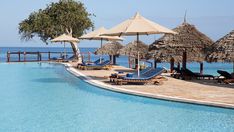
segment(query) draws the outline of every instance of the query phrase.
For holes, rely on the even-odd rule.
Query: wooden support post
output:
[[[177,67],[179,70],[180,68],[180,62],[178,62]]]
[[[21,60],[21,53],[22,52],[18,51],[18,62],[22,61]]]
[[[128,60],[129,68],[133,68],[131,66],[131,61],[130,63],[131,59],[130,61],[130,56],[128,56]]]
[[[133,68],[138,69],[138,59],[135,59],[135,67]]]
[[[111,59],[113,59],[111,54],[110,56],[109,54],[109,59],[111,63],[112,64],[113,64],[113,60]]]
[[[172,73],[174,69],[174,58],[171,58],[170,63],[170,72]]]
[[[61,51],[60,56],[61,59],[63,57],[63,53]]]
[[[91,62],[91,54],[92,53],[88,52],[88,61]]]
[[[157,66],[157,61],[158,60],[154,59],[154,67],[156,70]]]
[[[7,54],[7,62],[10,62],[10,51],[8,51]]]
[[[39,50],[37,53],[37,61],[39,61]]]
[[[80,53],[82,60],[83,62],[84,60],[84,58],[83,53]]]
[[[200,62],[200,73],[202,76],[204,69],[204,67],[203,62]]]
[[[233,63],[233,74],[234,72],[234,61]]]
[[[113,61],[113,65],[116,65],[116,55],[113,55],[113,59],[112,57]]]
[[[42,61],[42,55],[43,54],[39,53],[39,60]]]
[[[185,70],[186,69],[186,65],[187,57],[187,52],[185,50],[183,53],[183,59],[182,66]]]
[[[24,52],[24,62],[26,62],[26,52]]]
[[[51,58],[51,55],[49,50],[48,55],[48,59],[50,62]]]

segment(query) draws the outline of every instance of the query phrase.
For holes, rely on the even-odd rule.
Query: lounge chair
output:
[[[179,79],[181,76],[181,70],[179,68],[175,67],[172,69],[174,69],[172,74],[170,75],[174,78],[175,78]]]
[[[230,83],[234,84],[234,78],[232,79],[226,79],[222,81],[227,84],[232,84]]]
[[[182,79],[188,80],[189,79],[190,80],[194,78],[197,79],[207,79],[207,77],[210,81],[210,79],[214,79],[214,76],[213,75],[205,74],[195,73],[188,69],[182,69],[184,68],[181,69]]]
[[[124,76],[121,78],[115,80],[117,81],[115,81],[117,85],[127,84],[131,83],[138,84],[155,83],[154,84],[158,83],[160,84],[162,80],[162,77],[160,76],[164,71],[165,73],[165,69],[163,68],[155,68],[157,69],[152,69],[143,74],[139,77],[136,75],[131,76],[133,77]]]
[[[217,70],[217,72],[222,76],[226,78],[224,79],[233,79],[232,75],[226,71],[221,70]]]
[[[81,69],[86,70],[96,70],[107,69],[108,70],[109,69],[108,65],[110,65],[110,61],[108,60],[106,61],[105,61],[100,64],[90,64],[83,66],[83,68]]]
[[[92,63],[97,64],[102,64],[100,63],[104,62],[104,58],[99,59],[101,58],[98,59]]]
[[[126,75],[125,73],[121,72],[117,73],[115,73],[110,75],[109,78],[110,78],[110,82],[114,82],[115,79],[123,76]],[[145,74],[147,72],[152,69],[152,67],[148,67],[140,71],[140,75]],[[138,75],[138,73],[136,70],[134,73],[130,73],[134,76]]]
[[[219,77],[218,82],[223,82],[227,84],[232,83],[234,83],[234,76],[226,71],[221,70],[217,70],[217,71],[220,75],[224,77],[225,78],[220,78]]]
[[[88,65],[97,64],[95,65],[101,64],[99,63],[104,61],[104,58],[100,59],[100,58],[95,61],[90,63],[88,62],[89,63],[82,61],[82,63],[78,64],[77,63],[77,68],[81,69],[83,67]],[[101,60],[103,61],[100,61]]]

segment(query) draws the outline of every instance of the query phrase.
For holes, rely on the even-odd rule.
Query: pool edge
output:
[[[81,79],[87,83],[88,83],[99,88],[100,88],[116,92],[133,95],[145,97],[150,98],[166,100],[171,101],[186,103],[201,105],[203,105],[217,107],[232,109],[234,109],[234,105],[224,103],[220,103],[207,101],[203,101],[190,99],[175,97],[168,96],[162,95],[158,95],[142,92],[131,90],[124,89],[116,87],[117,86],[112,86],[99,81],[93,79],[83,74],[77,70],[69,64],[67,63],[63,63],[63,64],[68,72],[69,72],[75,76]]]

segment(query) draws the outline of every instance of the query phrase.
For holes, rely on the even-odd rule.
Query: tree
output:
[[[34,38],[35,37],[39,37],[44,43],[48,44],[48,41],[59,35],[66,33],[78,38],[79,37],[86,31],[84,30],[90,30],[88,29],[93,28],[93,23],[90,18],[90,17],[95,16],[94,15],[87,12],[85,7],[83,3],[74,1],[75,0],[61,0],[58,2],[49,4],[45,9],[41,9],[36,12],[31,13],[28,18],[19,23],[19,34],[21,35],[21,39],[22,39],[27,41]],[[77,58],[78,56],[78,49],[76,48],[76,44],[72,43],[71,42],[72,49]]]

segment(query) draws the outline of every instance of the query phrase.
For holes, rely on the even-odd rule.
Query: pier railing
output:
[[[72,52],[66,52],[64,55],[64,52],[49,52],[51,51],[47,52],[24,52],[20,51],[16,52],[12,52],[8,51],[7,54],[7,60],[5,61],[10,62],[30,62],[45,61],[49,61],[59,59],[67,59],[67,57],[66,56],[70,54],[71,55],[74,53]],[[90,61],[91,57],[91,52],[84,52],[82,53],[81,54],[81,55],[83,59],[87,59],[87,61]],[[15,59],[12,59],[13,58]]]

